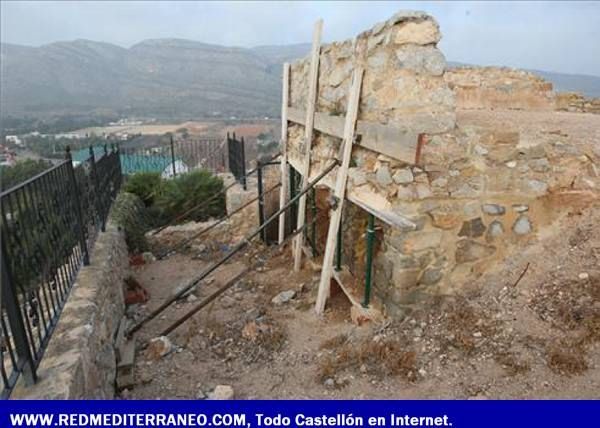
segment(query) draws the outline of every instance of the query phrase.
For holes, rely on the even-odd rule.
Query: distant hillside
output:
[[[33,115],[46,113],[91,112],[102,110],[143,116],[172,117],[249,116],[276,115],[279,111],[281,61],[286,56],[276,48],[265,47],[254,49],[224,47],[185,40],[162,39],[145,41],[126,49],[108,44],[82,40],[49,44],[37,48],[6,44],[0,46],[2,96],[0,107],[3,113],[16,115],[27,112]]]
[[[179,39],[144,40],[128,49],[105,43],[82,40],[54,43],[38,47],[31,47],[8,44],[0,44],[1,86],[0,108],[3,116],[38,116],[62,114],[105,114],[148,116],[161,118],[244,117],[278,116],[280,107],[281,63],[305,56],[311,48],[309,44],[247,48],[226,47]],[[600,77],[563,74],[535,71],[555,84],[556,89],[581,92],[588,96],[600,96]]]

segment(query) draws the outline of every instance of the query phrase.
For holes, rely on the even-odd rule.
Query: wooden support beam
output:
[[[281,162],[280,166],[281,170],[280,209],[284,206],[288,197],[288,181],[287,146],[288,118],[287,118],[289,99],[289,81],[290,63],[284,63],[283,68],[282,102],[281,119]],[[278,242],[280,245],[283,241],[285,236],[285,212],[284,212],[279,216],[278,237]]]
[[[320,44],[323,24],[323,20],[318,20],[315,25],[313,35],[309,76],[309,81],[306,114],[304,123],[305,129],[305,133],[302,152],[304,157],[302,166],[300,170],[301,178],[301,190],[305,189],[309,181],[311,148],[312,144],[314,115],[316,102],[320,52]],[[303,240],[303,234],[298,234],[294,242],[294,271],[300,270],[301,263]],[[297,230],[303,228],[305,221],[306,195],[303,195],[299,200],[297,222]]]
[[[391,125],[385,125],[369,121],[359,120],[356,126],[356,134],[360,136],[355,143],[360,146],[391,157],[398,160],[411,164],[416,164],[416,159],[417,149],[420,133],[413,131],[409,131],[398,128]],[[344,125],[344,118],[340,116],[334,116],[324,113],[316,112],[314,115],[314,129],[320,132],[343,139]],[[304,125],[305,112],[300,109],[290,107],[287,112],[288,120],[299,124]]]
[[[352,78],[352,82],[348,99],[348,107],[345,120],[344,129],[342,161],[341,165],[338,169],[334,191],[334,197],[337,203],[331,214],[320,281],[315,309],[318,314],[323,314],[330,289],[330,283],[333,267],[333,262],[337,238],[337,234],[340,224],[345,196],[348,174],[355,134],[355,129],[357,120],[362,80],[364,69],[359,67],[354,70]]]
[[[403,228],[416,229],[416,224],[409,218],[396,212],[390,202],[382,195],[372,192],[367,186],[350,189],[346,194],[346,199],[357,205],[364,210],[374,215],[380,220],[393,227],[399,227]],[[288,156],[288,164],[296,169],[300,167],[300,162],[296,157]],[[323,182],[323,186],[333,189],[335,183],[333,184],[327,182]],[[318,174],[318,171],[313,171],[313,175]]]

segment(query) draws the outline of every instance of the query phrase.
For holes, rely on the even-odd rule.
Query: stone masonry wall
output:
[[[38,370],[39,381],[35,385],[27,387],[20,381],[11,398],[30,399],[104,399],[113,398],[115,390],[116,358],[114,346],[115,335],[124,312],[124,305],[122,283],[128,272],[128,253],[123,233],[113,224],[109,222],[105,232],[99,234],[91,255],[91,264],[82,268],[72,289]]]
[[[359,35],[355,40],[326,45],[321,48],[317,111],[344,116],[353,64],[362,64],[366,67],[361,94],[359,119],[390,125],[425,134],[426,143],[417,162],[406,163],[358,146],[353,150],[346,197],[352,201],[359,200],[374,212],[390,211],[408,222],[391,225],[378,219],[377,225],[382,229],[374,262],[374,289],[376,296],[391,314],[401,315],[426,296],[453,292],[491,267],[494,262],[538,236],[572,206],[598,197],[600,185],[600,153],[588,153],[559,139],[542,145],[521,141],[519,133],[508,129],[491,129],[457,125],[455,121],[455,97],[445,78],[445,59],[435,45],[440,39],[438,25],[432,17],[420,12],[403,12]],[[340,140],[315,131],[309,177],[314,178],[339,152]],[[309,61],[305,59],[291,65],[290,102],[292,107],[305,109]],[[355,274],[360,274],[357,260],[364,252],[363,230],[352,232],[345,227],[343,241],[345,258]],[[288,132],[289,163],[299,169],[304,131],[302,126],[290,124]],[[364,221],[361,216],[346,216],[356,210],[345,210],[343,222],[357,225],[362,229]],[[336,168],[321,183],[333,188]]]
[[[561,92],[556,94],[556,109],[559,111],[600,114],[600,98],[587,98],[578,93],[570,92]]]
[[[531,72],[503,67],[465,67],[451,68],[446,72],[444,77],[450,88],[455,92],[457,107],[461,109],[494,109],[542,110],[549,111],[554,110],[555,102],[555,97],[552,84]]]

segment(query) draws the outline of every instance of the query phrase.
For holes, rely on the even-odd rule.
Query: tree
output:
[[[52,167],[53,165],[50,161],[43,160],[24,159],[26,160],[18,161],[14,166],[6,166],[0,167],[0,172],[1,176],[0,185],[1,190],[3,191],[15,186],[40,173]]]

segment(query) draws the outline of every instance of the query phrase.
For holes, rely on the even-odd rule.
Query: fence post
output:
[[[119,143],[118,142],[113,145],[113,150],[116,154],[117,158],[117,169],[118,175],[117,184],[115,192],[115,196],[118,193],[121,187],[123,178],[122,170],[120,147]]]
[[[364,299],[362,303],[363,307],[368,307],[370,302],[371,287],[372,267],[373,246],[375,234],[374,221],[374,214],[369,213],[367,230],[366,237],[366,259],[365,282]]]
[[[175,161],[174,144],[173,137],[171,134],[170,139],[170,148],[171,152],[172,166],[173,178],[177,177],[176,176],[176,168]]]
[[[85,236],[84,228],[87,223],[83,219],[82,210],[79,195],[79,191],[76,180],[71,153],[70,146],[66,146],[66,158],[68,161],[68,165],[70,185],[73,192],[73,197],[75,205],[77,222],[78,222],[79,238],[83,253],[83,261],[84,265],[90,265],[89,253]]]
[[[105,227],[102,220],[103,215],[103,211],[101,206],[100,197],[100,185],[96,167],[95,156],[93,146],[90,146],[89,149],[91,168],[91,172],[94,182],[95,215],[100,221],[101,227],[101,231],[105,233]],[[95,225],[97,226],[98,222],[95,217]]]
[[[335,270],[339,272],[340,270],[341,272],[342,254],[342,237],[343,235],[342,230],[343,218],[344,217],[340,216],[340,223],[337,234],[336,245],[336,261]]]
[[[261,160],[257,160],[257,179],[258,199],[259,227],[262,227],[264,220],[264,205],[263,182],[263,173]],[[261,238],[265,244],[266,242],[266,227],[261,232]]]
[[[6,311],[18,359],[17,366],[22,361],[22,368],[14,368],[21,371],[27,385],[31,385],[37,381],[37,376],[33,359],[28,342],[26,330],[17,296],[5,258],[6,253],[3,239],[0,257],[1,259],[1,278],[0,289],[2,306]],[[9,336],[4,340],[11,340]]]
[[[247,189],[246,172],[245,151],[245,145],[244,138],[242,135],[241,139],[240,143],[241,143],[240,147],[241,153],[241,170],[242,174],[243,186],[244,191],[248,190]]]

